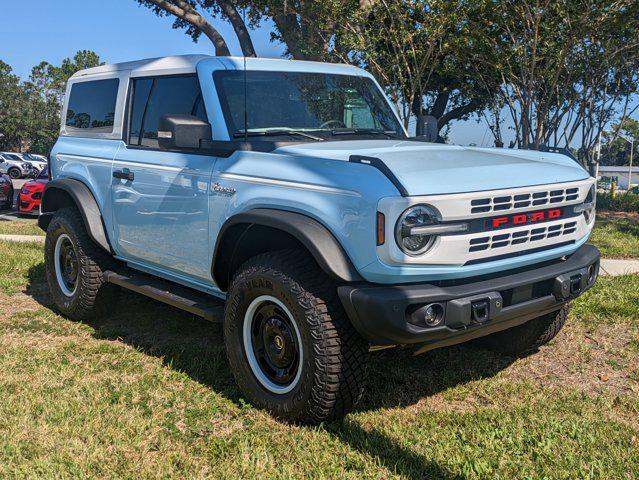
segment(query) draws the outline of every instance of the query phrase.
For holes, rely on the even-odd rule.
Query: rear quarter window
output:
[[[69,97],[65,124],[68,130],[90,131],[96,133],[112,133],[113,129],[119,83],[119,79],[110,79],[81,82],[72,85]]]

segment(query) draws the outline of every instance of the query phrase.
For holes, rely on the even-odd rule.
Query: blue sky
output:
[[[172,30],[170,18],[158,18],[147,9],[139,6],[135,0],[22,0],[19,10],[30,13],[29,21],[23,23],[17,15],[14,19],[5,18],[0,29],[0,59],[11,65],[16,73],[26,80],[29,75],[31,68],[42,60],[58,65],[65,57],[71,57],[77,50],[84,49],[95,50],[105,62],[111,63],[151,57],[193,53],[213,53],[210,43],[205,39],[196,44],[180,30]],[[451,143],[492,146],[492,137],[485,122],[470,121],[453,123],[450,138]],[[259,56],[266,57],[280,57],[284,51],[282,45],[270,42],[271,24],[266,23],[251,34]],[[218,20],[215,24],[229,44],[232,54],[239,55],[240,50],[230,25]],[[0,0],[3,11],[10,11],[9,0]]]

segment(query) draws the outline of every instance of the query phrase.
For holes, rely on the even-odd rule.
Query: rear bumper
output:
[[[374,345],[424,344],[422,351],[462,342],[519,325],[531,319],[557,310],[592,286],[598,275],[600,254],[597,248],[585,244],[569,257],[522,271],[512,271],[500,276],[493,275],[488,278],[448,281],[430,284],[384,286],[369,284],[340,286],[337,291],[351,321],[360,334]],[[425,306],[436,303],[440,321],[436,326],[428,327],[423,320]]]

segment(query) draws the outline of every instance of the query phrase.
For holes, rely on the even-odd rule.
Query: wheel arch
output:
[[[41,229],[46,231],[54,213],[58,210],[65,207],[74,207],[79,210],[90,237],[95,243],[108,252],[112,252],[99,206],[88,186],[78,180],[68,178],[51,180],[44,189],[41,204],[41,214],[38,219],[38,224]]]
[[[301,248],[307,251],[323,271],[333,278],[345,282],[355,282],[363,280],[335,236],[323,225],[316,220],[303,214],[282,210],[260,208],[241,213],[229,218],[220,229],[213,255],[211,270],[212,277],[221,290],[226,291],[234,273],[240,265],[253,256],[270,251],[292,248]]]

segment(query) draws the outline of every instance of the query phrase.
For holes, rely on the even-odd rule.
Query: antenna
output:
[[[247,53],[243,52],[244,81],[244,141],[248,143],[248,117],[247,94],[247,67],[246,54]],[[246,3],[243,9],[243,20],[245,26],[246,24]]]

